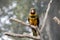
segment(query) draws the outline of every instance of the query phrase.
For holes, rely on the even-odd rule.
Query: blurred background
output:
[[[30,33],[28,34],[32,35],[31,30],[29,27],[23,27],[25,26],[21,24],[13,21],[10,21],[11,16],[12,18],[16,18],[25,22],[28,23],[27,20],[27,19],[29,12],[30,8],[34,7],[35,8],[37,13],[38,13],[40,20],[40,25],[42,25],[43,20],[47,7],[48,4],[50,0],[0,0],[0,40],[33,40],[31,39],[25,38],[21,38],[11,37],[4,35],[4,32],[11,32],[19,34],[23,34],[26,33],[24,34]],[[53,0],[53,3],[52,1],[51,7],[49,12],[48,17],[46,21],[45,27],[42,33],[41,34],[41,40],[60,40],[60,25],[58,25],[55,21],[54,23],[53,17],[56,16],[59,18],[60,18],[60,0]]]

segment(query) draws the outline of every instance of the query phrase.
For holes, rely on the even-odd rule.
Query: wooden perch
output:
[[[37,40],[40,40],[40,37],[32,36],[27,34],[27,35],[22,34],[18,34],[6,32],[4,34],[9,36],[21,38],[29,38]]]
[[[60,21],[59,18],[55,17],[54,16],[53,20],[60,25]]]
[[[24,22],[20,20],[14,18],[10,18],[10,20],[12,20],[18,22],[22,24],[30,27],[36,29],[36,27],[32,25],[28,24],[27,24]]]

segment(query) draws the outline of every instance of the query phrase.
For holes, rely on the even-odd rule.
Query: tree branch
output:
[[[54,21],[60,25],[60,19],[55,16],[53,19]]]
[[[53,0],[50,0],[50,3],[49,1],[48,5],[45,15],[42,26],[40,30],[40,34],[41,33],[45,25],[46,20],[48,15],[48,11],[49,12],[52,1]]]
[[[24,22],[20,20],[14,18],[10,18],[10,20],[12,20],[16,22],[18,22],[24,25],[35,29],[36,31],[37,29],[38,35],[40,35],[39,28],[35,26],[28,24],[27,24]]]
[[[37,40],[40,40],[40,37],[32,36],[27,34],[27,35],[22,34],[18,34],[6,32],[4,34],[9,36],[21,38],[29,38]]]
[[[20,20],[14,18],[10,18],[10,20],[23,24],[23,25],[28,26],[35,29],[38,27],[28,24],[27,24],[24,22]]]

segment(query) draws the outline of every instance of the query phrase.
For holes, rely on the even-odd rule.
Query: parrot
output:
[[[31,8],[29,13],[28,16],[28,20],[29,24],[35,26],[35,27],[39,27],[39,17],[37,13],[36,12],[35,8]],[[31,27],[33,34],[33,36],[37,36],[38,34],[37,30],[36,30],[32,28]]]

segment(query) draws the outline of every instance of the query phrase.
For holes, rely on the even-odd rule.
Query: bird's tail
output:
[[[32,28],[33,36],[37,36],[38,35],[36,30]]]

